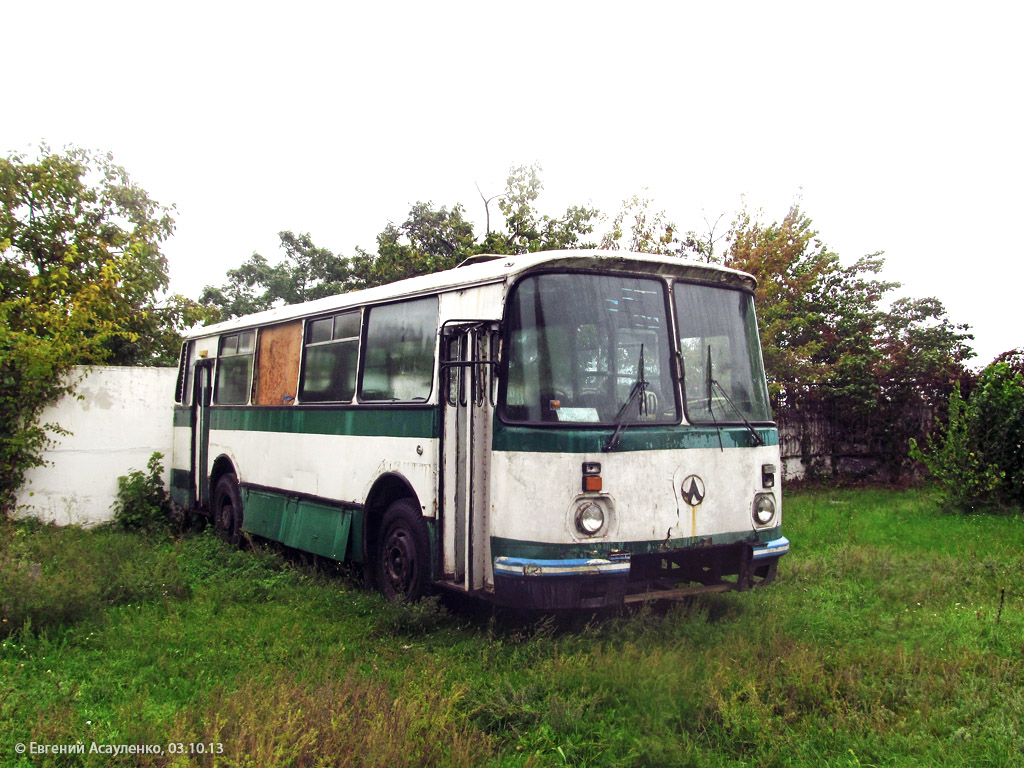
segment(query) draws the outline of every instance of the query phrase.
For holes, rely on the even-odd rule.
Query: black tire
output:
[[[243,508],[236,475],[232,472],[222,476],[216,484],[213,499],[212,516],[215,528],[222,539],[234,546],[239,546],[242,540]]]
[[[386,598],[393,602],[414,602],[426,594],[431,582],[431,567],[428,530],[417,505],[410,499],[399,499],[391,504],[385,513],[381,524],[376,566],[378,587]]]

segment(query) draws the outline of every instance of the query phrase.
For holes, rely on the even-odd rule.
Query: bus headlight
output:
[[[603,527],[605,523],[605,515],[603,509],[597,504],[593,502],[588,502],[579,506],[576,512],[575,519],[575,523],[578,530],[583,534],[588,536],[592,536],[598,533]]]
[[[776,513],[776,506],[774,498],[772,494],[762,493],[755,496],[753,508],[753,517],[756,524],[760,526],[768,525],[773,519]]]

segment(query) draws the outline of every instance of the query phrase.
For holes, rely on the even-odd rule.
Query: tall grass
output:
[[[948,514],[927,491],[803,490],[787,496],[786,533],[793,543],[775,585],[754,592],[707,596],[676,605],[646,607],[609,616],[526,617],[429,601],[416,606],[392,606],[343,577],[269,550],[234,552],[209,535],[148,540],[132,534],[16,525],[0,534],[0,611],[7,620],[0,646],[0,765],[109,765],[104,755],[16,760],[16,742],[180,743],[222,744],[223,752],[147,757],[141,764],[185,766],[450,765],[704,766],[773,765],[1016,765],[1024,763],[1024,523],[1020,516],[978,517]]]

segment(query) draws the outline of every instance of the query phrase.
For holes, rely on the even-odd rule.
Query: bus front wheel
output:
[[[216,530],[221,537],[233,546],[238,546],[241,541],[242,533],[243,511],[236,475],[231,472],[222,476],[216,484],[213,499],[213,519]]]
[[[416,504],[410,499],[399,499],[389,506],[383,517],[377,563],[378,584],[385,597],[394,602],[414,602],[425,594],[430,582],[430,567],[429,536],[426,525]]]

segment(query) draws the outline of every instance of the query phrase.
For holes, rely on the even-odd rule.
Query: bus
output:
[[[753,302],[755,278],[736,270],[683,259],[619,251],[577,250],[473,257],[454,269],[241,317],[194,330],[184,338],[177,380],[170,487],[174,504],[207,517],[233,543],[250,534],[323,557],[361,565],[388,599],[408,602],[430,591],[452,590],[521,609],[594,609],[656,599],[751,588],[771,583],[790,542],[782,535],[778,429],[771,415]]]

